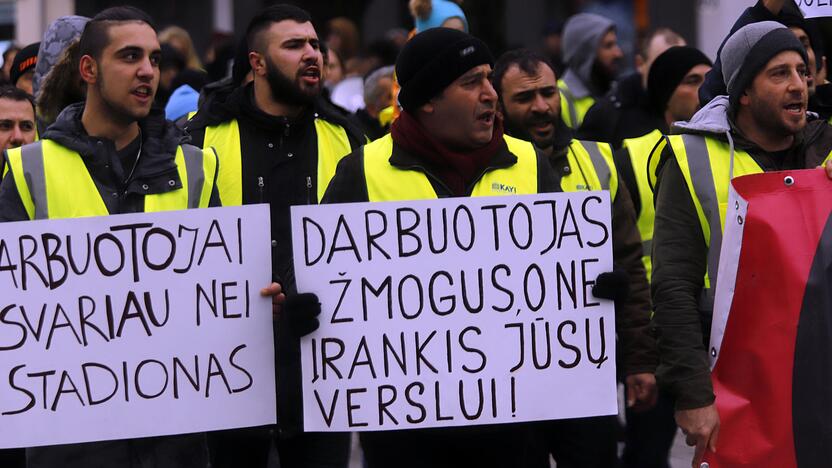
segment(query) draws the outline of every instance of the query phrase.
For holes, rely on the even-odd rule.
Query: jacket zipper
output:
[[[307,176],[306,178],[307,196],[307,205],[309,205],[313,204],[312,201],[312,183],[311,176]]]
[[[259,199],[259,203],[264,203],[264,189],[265,185],[264,183],[264,179],[262,176],[258,176],[258,183]]]

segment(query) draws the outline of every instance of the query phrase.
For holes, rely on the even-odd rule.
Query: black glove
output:
[[[616,301],[624,300],[628,298],[630,290],[629,284],[630,282],[628,274],[625,270],[617,268],[610,272],[606,272],[599,274],[592,289],[592,293],[595,297],[605,299]]]
[[[286,315],[287,324],[293,334],[299,338],[313,332],[319,327],[319,321],[317,317],[321,314],[321,305],[317,296],[313,293],[301,293],[287,296],[282,313]]]

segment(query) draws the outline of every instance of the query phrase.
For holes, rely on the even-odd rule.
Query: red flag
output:
[[[735,179],[726,214],[710,353],[715,362],[712,377],[721,424],[716,454],[709,452],[706,458],[712,468],[752,467],[757,468],[832,467],[832,218],[832,184],[822,169],[751,175]]]

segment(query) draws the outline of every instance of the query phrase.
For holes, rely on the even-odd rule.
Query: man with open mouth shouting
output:
[[[0,188],[0,222],[87,217],[219,206],[219,195],[214,181],[218,166],[215,152],[185,144],[187,136],[166,119],[162,110],[150,110],[160,79],[159,63],[160,48],[155,27],[147,14],[133,7],[116,7],[104,10],[87,23],[78,43],[78,71],[87,88],[85,101],[67,106],[44,133],[41,141],[5,151],[8,170]],[[205,467],[207,463],[205,435],[199,433],[170,436],[29,448],[26,452],[27,466],[40,468],[109,466],[182,467]]]
[[[348,434],[302,433],[301,374],[299,364],[299,337],[317,326],[312,314],[317,302],[296,294],[292,266],[290,206],[318,203],[340,159],[364,142],[363,134],[352,129],[343,116],[320,98],[323,82],[323,60],[319,40],[308,13],[297,7],[281,4],[268,7],[253,17],[247,28],[248,60],[254,76],[253,82],[241,87],[227,86],[207,95],[203,104],[186,126],[196,146],[216,148],[221,168],[217,183],[224,206],[269,202],[271,211],[272,269],[275,280],[280,281],[287,292],[287,304],[276,321],[277,396],[279,435],[277,443],[282,467],[346,466],[350,442]],[[252,428],[209,434],[212,467],[266,467],[270,443],[269,428]]]

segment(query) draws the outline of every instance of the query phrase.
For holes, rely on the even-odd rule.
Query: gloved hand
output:
[[[629,277],[626,271],[615,267],[614,271],[601,273],[596,279],[591,293],[596,297],[616,301],[626,300],[629,295]]]
[[[287,297],[283,305],[283,313],[286,317],[286,322],[292,333],[298,337],[301,337],[313,332],[319,327],[319,321],[317,317],[321,314],[321,305],[317,296],[313,293],[299,293]]]

